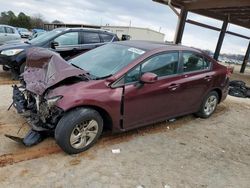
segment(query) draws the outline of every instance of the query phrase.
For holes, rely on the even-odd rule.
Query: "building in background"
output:
[[[107,30],[113,33],[117,34],[117,35],[121,40],[123,34],[124,35],[129,35],[131,40],[144,40],[151,41],[164,42],[165,34],[159,32],[151,29],[145,28],[134,27],[124,26],[102,26],[101,28],[105,30]]]

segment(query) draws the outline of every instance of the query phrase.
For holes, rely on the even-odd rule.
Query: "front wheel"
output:
[[[21,67],[20,65],[19,73],[21,74],[25,71],[26,63],[22,63]]]
[[[11,69],[7,67],[8,66],[3,65],[2,67],[4,71],[9,71]]]
[[[57,143],[66,153],[71,154],[76,154],[84,151],[88,149],[94,145],[100,136],[102,132],[103,128],[103,120],[99,113],[93,109],[85,108],[77,108],[64,115],[58,124],[55,130],[55,139]]]
[[[211,116],[214,112],[217,106],[219,99],[218,93],[215,91],[211,91],[205,98],[200,108],[200,110],[195,114],[199,117],[203,118],[207,118]]]

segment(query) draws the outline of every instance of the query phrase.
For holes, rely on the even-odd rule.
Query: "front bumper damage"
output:
[[[35,145],[39,143],[46,138],[54,135],[54,130],[57,124],[63,113],[63,110],[55,106],[49,108],[44,100],[41,96],[35,95],[26,90],[23,86],[19,87],[15,85],[13,87],[13,98],[12,96],[13,101],[12,105],[14,106],[18,113],[27,119],[27,121],[31,128],[24,138],[22,138],[10,135],[4,135],[13,140],[23,144],[26,146],[30,146]]]

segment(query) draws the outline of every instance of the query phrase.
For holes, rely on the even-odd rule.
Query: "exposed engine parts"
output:
[[[24,87],[19,87],[15,85],[13,87],[13,106],[16,108],[17,112],[24,116],[27,120],[28,124],[31,126],[31,130],[28,132],[24,138],[21,138],[9,135],[4,135],[7,137],[15,141],[20,142],[25,145],[28,146],[34,145],[42,141],[46,137],[50,135],[55,129],[56,125],[63,113],[63,110],[59,109],[58,107],[54,106],[57,101],[62,96],[55,98],[51,99],[46,99],[39,95],[34,94],[24,89]]]

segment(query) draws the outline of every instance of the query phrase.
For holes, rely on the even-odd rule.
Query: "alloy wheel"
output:
[[[98,124],[96,120],[92,119],[91,120],[85,121],[81,123],[76,125],[71,134],[70,139],[70,143],[73,148],[77,149],[81,149],[87,146],[94,140],[97,135],[98,131]]]
[[[211,95],[207,100],[204,107],[204,111],[207,116],[211,115],[214,111],[216,107],[217,103],[217,97],[213,95]]]

